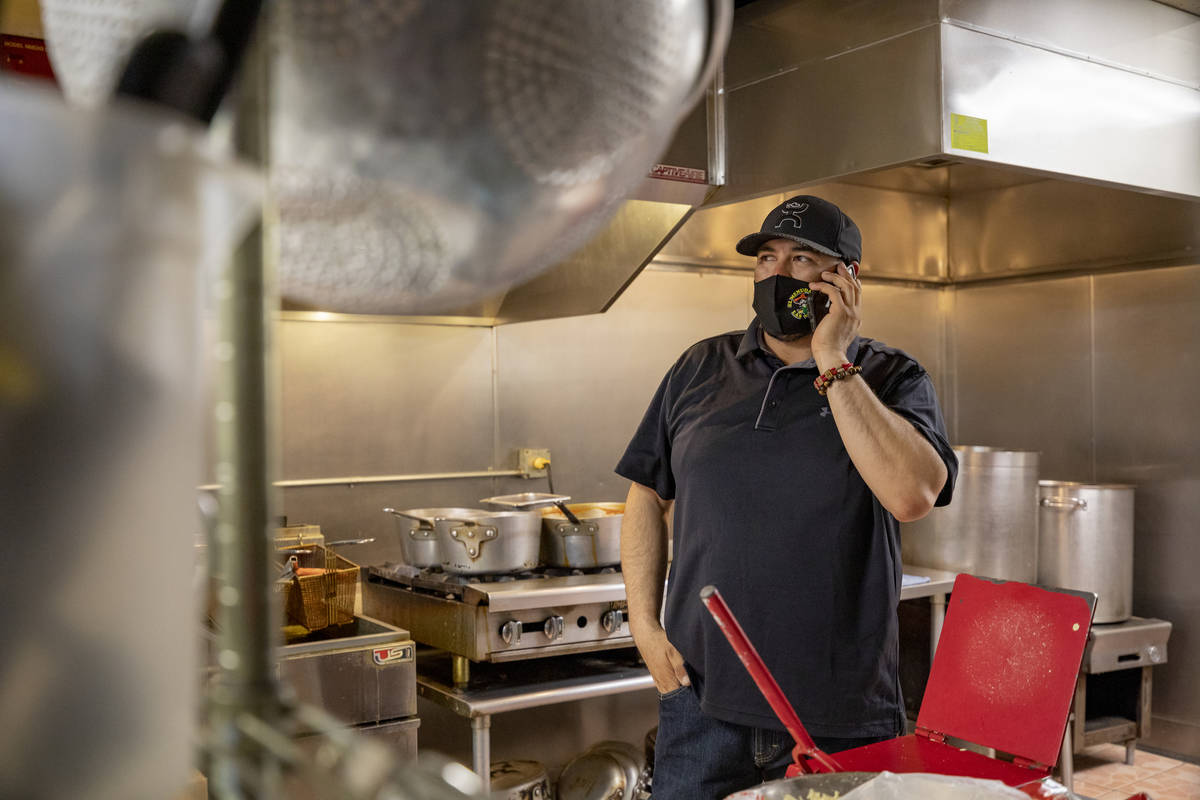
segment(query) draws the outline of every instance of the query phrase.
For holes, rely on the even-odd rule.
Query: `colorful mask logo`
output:
[[[786,308],[789,314],[796,319],[807,319],[810,315],[810,305],[808,301],[811,291],[809,288],[801,288],[793,292],[788,298]]]

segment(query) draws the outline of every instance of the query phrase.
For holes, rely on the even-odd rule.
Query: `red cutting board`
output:
[[[1057,761],[1089,631],[1094,606],[1080,594],[1045,589],[1018,582],[993,581],[960,574],[955,583],[917,721],[917,726],[1049,765]]]

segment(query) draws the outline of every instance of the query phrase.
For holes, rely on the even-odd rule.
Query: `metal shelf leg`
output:
[[[490,791],[490,731],[491,715],[483,714],[471,718],[472,736],[472,763],[474,772],[479,776],[482,785],[481,794],[486,796]]]
[[[1068,719],[1062,743],[1059,767],[1060,769],[1061,782],[1068,790],[1073,792],[1073,721]]]
[[[945,617],[946,593],[938,593],[930,596],[931,624],[931,631],[930,654],[931,664],[937,648]]]

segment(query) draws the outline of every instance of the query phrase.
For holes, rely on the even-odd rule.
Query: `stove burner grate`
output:
[[[619,574],[619,568],[611,567],[580,569],[545,567],[517,573],[483,574],[464,575],[446,572],[439,568],[418,568],[400,562],[387,562],[368,567],[369,573],[413,589],[447,595],[460,596],[463,588],[471,585],[512,582],[522,580],[532,580],[590,574]]]

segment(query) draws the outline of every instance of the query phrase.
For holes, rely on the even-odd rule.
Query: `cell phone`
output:
[[[808,296],[807,300],[809,307],[809,318],[812,329],[814,332],[821,321],[829,312],[831,307],[831,301],[829,297],[822,292],[813,289]]]

